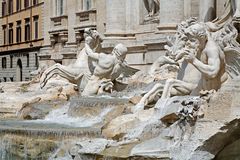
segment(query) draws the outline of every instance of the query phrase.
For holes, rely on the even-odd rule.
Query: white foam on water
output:
[[[44,120],[40,120],[30,121],[28,122],[43,123],[53,123],[65,125],[73,127],[90,127],[97,124],[102,122],[104,119],[105,115],[109,113],[111,110],[111,108],[110,107],[103,109],[103,110],[100,114],[95,116],[96,117],[71,117],[67,114],[69,109],[70,103],[67,104],[60,108],[52,111],[46,116]]]

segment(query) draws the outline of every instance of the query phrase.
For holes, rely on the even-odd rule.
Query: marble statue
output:
[[[93,60],[87,56],[85,49],[86,48],[83,48],[80,53],[77,54],[77,58],[74,63],[71,64],[67,66],[62,65],[57,63],[44,71],[40,79],[40,87],[43,88],[47,83],[54,75],[58,75],[68,80],[72,83],[77,84],[79,88],[84,79],[87,81],[91,76],[91,71],[94,67]],[[92,50],[97,50],[100,46],[100,44],[102,40],[102,36],[96,31],[89,28],[84,30],[84,35],[85,41]]]
[[[126,64],[125,58],[128,50],[127,49],[123,44],[117,44],[113,50],[111,54],[101,53],[95,53],[91,48],[87,42],[85,45],[86,53],[88,56],[96,61],[96,65],[92,75],[82,93],[83,96],[89,96],[103,93],[104,92],[110,92],[113,90],[114,84],[117,79],[122,74],[129,74],[131,75],[137,72],[138,70],[133,69]]]
[[[159,20],[158,16],[160,8],[160,0],[143,0],[145,7],[148,13],[144,20],[147,21],[152,21],[156,20],[155,21]]]
[[[239,45],[236,41],[237,35],[238,32],[231,22],[226,24],[217,31],[211,32],[211,22],[208,23],[198,22],[196,18],[191,18],[181,23],[178,27],[178,29],[174,39],[170,46],[165,47],[168,51],[166,57],[159,58],[158,62],[167,57],[166,63],[175,61],[180,67],[177,78],[175,79],[168,79],[165,84],[158,83],[147,93],[142,98],[138,104],[134,109],[134,111],[142,110],[144,106],[153,101],[154,97],[160,94],[162,100],[172,96],[183,95],[199,95],[201,90],[202,91],[218,90],[224,82],[228,80],[228,77],[233,77],[239,75],[240,71],[240,67],[239,62],[240,58],[240,49]]]
[[[240,1],[238,0],[228,0],[225,5],[225,12],[221,17],[216,19],[216,20],[213,21],[214,23],[221,26],[223,23],[223,26],[226,22],[227,21],[232,21],[232,19],[235,23],[240,20]]]

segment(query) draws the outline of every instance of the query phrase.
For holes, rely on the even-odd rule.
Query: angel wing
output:
[[[234,78],[240,75],[240,48],[232,47],[227,47],[227,49],[226,47],[224,51],[225,57],[226,67],[226,71],[231,78]]]
[[[124,77],[128,77],[134,75],[135,73],[139,71],[139,69],[134,68],[125,63],[126,64],[122,65],[121,72],[122,70],[122,74]]]
[[[237,41],[238,33],[237,29],[234,27],[233,22],[228,22],[219,30],[215,32],[212,33],[212,36],[214,40],[218,43],[225,55],[226,71],[231,78],[234,78],[240,75],[240,45]]]
[[[140,70],[138,70],[138,69],[130,67],[125,61],[121,64],[121,70],[120,70],[118,74],[117,72],[114,76],[113,74],[112,77],[115,77],[113,81],[114,83],[114,90],[121,91],[125,89],[128,85],[128,84],[124,82],[124,78],[127,77],[129,77],[133,75]]]

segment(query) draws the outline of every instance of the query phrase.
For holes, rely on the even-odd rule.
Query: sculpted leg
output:
[[[155,6],[154,2],[155,4],[154,0],[149,0],[150,11],[149,14],[150,17],[154,15],[155,10]]]
[[[150,8],[149,1],[152,1],[150,0],[143,0],[145,7],[147,10],[149,15],[150,11]]]
[[[48,80],[52,78],[55,75],[60,75],[62,77],[67,79],[71,82],[75,82],[75,75],[72,73],[71,72],[67,67],[59,64],[56,64],[46,70],[42,75],[40,81],[40,87],[42,88],[47,84]]]
[[[162,92],[164,86],[161,84],[159,83],[155,85],[149,92],[144,95],[138,104],[131,109],[133,113],[135,113],[139,111],[144,110],[144,106],[148,104],[153,101],[156,95]]]
[[[170,96],[177,95],[187,95],[191,93],[197,86],[196,84],[188,83],[180,80],[174,79],[171,79],[167,80],[166,84],[165,84],[161,98],[162,99],[169,98]]]
[[[82,93],[83,96],[92,96],[97,94],[100,86],[100,80],[91,78],[88,82],[84,89]]]
[[[143,96],[139,103],[140,104],[145,106],[146,105],[153,101],[155,96],[161,92],[163,91],[164,86],[161,84],[159,83],[157,84],[147,93]]]

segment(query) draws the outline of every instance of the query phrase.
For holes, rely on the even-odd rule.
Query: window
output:
[[[13,0],[9,0],[8,3],[9,1],[8,6],[9,4],[8,8],[9,14],[12,14],[13,12]]]
[[[38,63],[38,57],[36,52],[35,55],[35,65],[37,68],[39,64]]]
[[[33,5],[37,5],[38,4],[38,0],[33,0]]]
[[[12,44],[13,42],[13,23],[10,23],[9,26],[9,36],[8,34],[9,38],[8,41],[9,39],[9,44]]]
[[[5,25],[2,26],[3,30],[3,42],[5,46],[7,42],[7,26]]]
[[[16,42],[19,43],[21,42],[21,21],[17,21],[16,34]]]
[[[92,8],[91,1],[92,0],[84,0],[83,3],[83,9],[86,10],[90,10]]]
[[[63,0],[55,0],[56,4],[56,12],[55,10],[56,16],[60,16],[63,15]]]
[[[24,0],[24,7],[27,8],[31,5],[29,5],[29,0]]]
[[[86,2],[86,10],[90,10],[91,8],[91,2],[92,1],[88,0]]]
[[[28,18],[26,19],[25,20],[25,41],[30,41],[30,19]]]
[[[7,78],[6,77],[3,78],[5,83],[6,81],[7,83]]]
[[[10,68],[13,68],[13,56],[11,54],[10,59]]]
[[[39,25],[38,21],[39,17],[38,16],[34,16],[34,33],[35,31],[34,37],[36,41],[39,37],[38,33],[39,31],[39,26],[37,25]]]
[[[2,16],[8,15],[7,14],[7,6],[5,1],[3,2],[2,3]]]
[[[13,82],[13,77],[10,77],[10,81]]]
[[[29,67],[29,54],[26,55],[27,59],[27,67]]]
[[[3,70],[5,68],[7,68],[7,61],[6,57],[3,57],[2,60],[2,66]]]
[[[16,5],[16,10],[19,11],[21,10],[21,0],[17,0]]]

